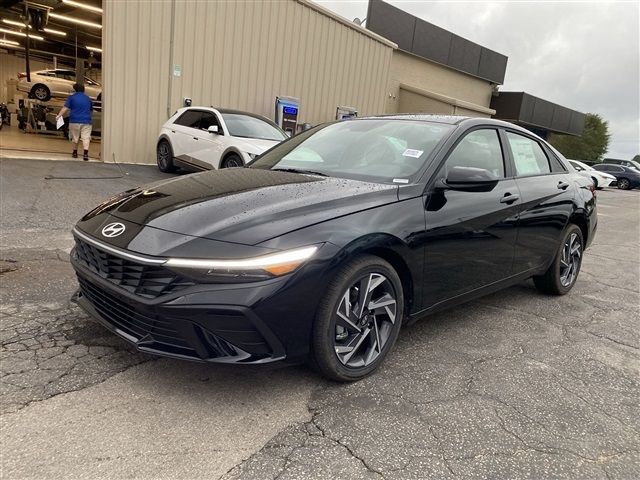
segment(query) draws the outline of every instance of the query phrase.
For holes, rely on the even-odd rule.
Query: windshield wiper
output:
[[[328,175],[324,173],[316,171],[303,169],[289,168],[274,168],[271,170],[276,171],[280,171],[293,173],[306,174],[316,175],[326,177],[328,177]]]

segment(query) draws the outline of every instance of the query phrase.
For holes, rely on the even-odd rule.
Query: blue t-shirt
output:
[[[76,92],[68,97],[65,102],[64,106],[71,110],[69,118],[69,123],[88,124],[92,123],[91,113],[92,111],[92,102],[89,96],[82,92]]]

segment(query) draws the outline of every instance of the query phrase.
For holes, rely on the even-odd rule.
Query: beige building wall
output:
[[[140,0],[104,0],[103,77],[104,90],[103,157],[109,162],[114,154],[118,162],[155,163],[155,147],[158,131],[169,115],[181,106],[183,97],[192,97],[194,105],[210,105],[251,111],[273,119],[276,95],[300,98],[299,122],[315,124],[334,119],[337,106],[355,106],[361,115],[384,113],[392,55],[396,45],[306,0],[263,1],[259,0],[205,2],[194,0],[151,2]]]
[[[489,117],[496,112],[489,108],[492,92],[492,84],[488,81],[477,78],[397,49],[393,54],[391,65],[389,87],[386,108],[387,113],[427,113],[454,114]]]

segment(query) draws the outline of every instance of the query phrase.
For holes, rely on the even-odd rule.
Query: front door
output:
[[[193,136],[198,138],[197,144],[191,153],[191,159],[193,163],[203,168],[211,169],[215,169],[219,168],[220,159],[225,147],[224,140],[224,133],[221,125],[216,115],[212,112],[203,111],[198,130]],[[210,133],[208,130],[210,126],[218,126],[218,133]]]
[[[480,128],[467,133],[451,150],[444,164],[436,175],[437,181],[427,195],[425,203],[426,227],[424,285],[425,304],[427,308],[497,282],[511,275],[515,249],[517,216],[519,205],[519,192],[515,180],[511,178],[509,166],[505,162],[504,150],[498,131],[492,128]],[[500,179],[491,191],[480,192],[462,191],[442,188],[441,180],[446,178],[448,170],[455,166],[474,167],[488,170]]]

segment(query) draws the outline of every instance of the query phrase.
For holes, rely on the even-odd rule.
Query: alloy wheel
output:
[[[34,96],[39,100],[44,100],[46,99],[48,94],[47,93],[46,89],[42,87],[37,87],[34,92]]]
[[[628,180],[623,178],[618,181],[618,187],[625,190],[629,188],[629,182]]]
[[[170,154],[168,145],[164,142],[162,142],[158,147],[158,159],[162,167],[164,168],[168,167]]]
[[[579,270],[581,260],[582,246],[580,238],[576,233],[572,233],[564,244],[561,255],[560,264],[560,281],[563,287],[568,287],[572,285],[576,278]]]
[[[225,161],[225,167],[228,168],[241,167],[242,163],[234,156],[229,156]]]
[[[397,304],[395,290],[390,280],[380,273],[370,273],[360,278],[343,293],[335,314],[335,329],[334,346],[335,352],[340,362],[347,367],[356,368],[369,366],[381,354],[391,335],[396,320]]]

